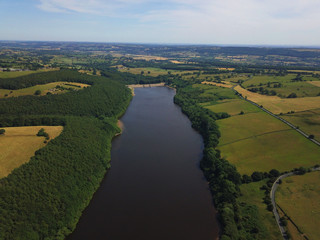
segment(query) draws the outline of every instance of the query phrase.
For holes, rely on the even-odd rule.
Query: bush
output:
[[[34,94],[35,95],[41,95],[41,91],[40,90],[36,90]]]
[[[3,135],[5,133],[5,129],[0,129],[0,135]]]

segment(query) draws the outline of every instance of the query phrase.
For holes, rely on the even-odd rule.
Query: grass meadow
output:
[[[263,180],[259,182],[254,182],[247,184],[242,184],[240,188],[242,196],[239,198],[239,202],[243,202],[257,206],[261,219],[263,219],[263,222],[269,234],[265,239],[276,240],[281,239],[281,235],[278,227],[274,218],[273,213],[267,210],[267,206],[263,201],[264,195],[265,197],[264,191],[259,188],[266,184],[267,180]]]
[[[316,109],[318,110],[312,110],[301,112],[291,114],[287,114],[282,116],[281,117],[295,125],[305,132],[310,135],[314,135],[315,139],[319,141],[320,141],[320,109]]]
[[[35,73],[45,72],[50,71],[55,71],[59,69],[43,69],[45,70],[29,71],[25,71],[9,72],[0,72],[0,78],[11,78],[23,76]]]
[[[218,104],[209,105],[205,105],[205,107],[214,112],[226,112],[231,115],[234,116],[234,115],[238,115],[242,112],[245,114],[249,113],[262,112],[262,110],[255,106],[243,100],[239,99],[229,99],[227,100],[219,101]]]
[[[319,239],[320,233],[320,184],[319,186],[320,178],[320,172],[314,172],[299,176],[292,176],[284,179],[282,183],[279,187],[276,193],[276,199],[277,203],[284,211],[295,223],[306,236],[310,239]],[[293,233],[290,234],[294,235]]]
[[[58,126],[32,126],[30,127],[16,127],[2,128],[6,130],[5,134],[0,136],[0,153],[1,151],[0,160],[0,178],[6,177],[12,170],[16,168],[29,161],[30,158],[34,155],[35,151],[47,145],[44,142],[45,138],[36,136],[36,135],[41,128],[44,128],[49,135],[51,140],[59,135],[62,131],[64,127]]]

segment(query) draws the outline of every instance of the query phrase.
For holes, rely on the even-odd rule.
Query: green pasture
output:
[[[219,101],[219,104],[209,105],[205,105],[206,108],[214,112],[226,112],[231,115],[239,115],[242,111],[244,114],[257,112],[261,112],[263,111],[259,108],[243,100],[239,99],[229,99],[231,100]]]
[[[258,136],[265,134],[272,134],[270,133],[286,130],[290,130],[291,128],[285,124],[264,112],[260,111],[260,112],[244,114],[245,115],[239,115],[233,116],[229,118],[220,120],[217,121],[221,134],[220,142],[220,146],[221,146],[235,142],[245,140],[249,138],[255,138]]]
[[[300,176],[292,176],[287,178],[283,180],[276,193],[276,202],[293,221],[306,236],[310,239],[319,239],[320,233],[320,184],[319,186],[320,178],[320,172],[313,172]]]
[[[45,72],[50,71],[54,71],[58,69],[45,69],[45,70],[29,71],[23,71],[7,72],[0,72],[0,78],[13,78],[27,75],[35,73]]]
[[[281,239],[281,235],[279,229],[273,216],[273,213],[267,210],[267,206],[263,201],[264,195],[265,197],[264,190],[259,189],[266,184],[267,180],[265,180],[258,182],[254,182],[247,184],[243,184],[240,186],[241,192],[242,195],[238,198],[240,204],[242,202],[249,204],[258,206],[258,210],[263,223],[267,229],[269,235],[264,237],[267,237],[264,239],[276,240]]]
[[[312,110],[294,113],[292,114],[288,114],[281,116],[283,118],[293,124],[297,126],[303,131],[310,135],[314,135],[315,139],[319,141],[320,141],[320,111],[319,109],[317,110]]]
[[[267,172],[274,168],[281,172],[291,170],[300,167],[309,167],[319,163],[320,147],[308,140],[297,132],[293,130],[289,130],[287,131],[281,131],[259,136],[256,136],[229,144],[218,146],[221,151],[223,157],[235,165],[240,173],[250,175],[255,171]],[[222,130],[222,136],[225,134]],[[237,132],[236,128],[233,132]]]

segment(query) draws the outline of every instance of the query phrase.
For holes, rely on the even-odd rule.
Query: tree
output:
[[[5,129],[0,129],[0,135],[4,135],[5,131]]]
[[[35,95],[40,95],[41,93],[41,91],[40,90],[36,90],[34,94]]]
[[[292,93],[288,95],[287,98],[297,98],[297,97],[296,93]]]
[[[262,172],[258,172],[256,171],[252,173],[251,177],[254,182],[262,180],[264,178],[264,174]]]

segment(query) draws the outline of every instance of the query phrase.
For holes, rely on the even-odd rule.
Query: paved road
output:
[[[309,138],[309,135],[303,131],[298,128],[294,125],[277,115],[274,114],[268,110],[264,108],[260,105],[252,101],[245,98],[237,91],[235,89],[236,86],[240,86],[238,85],[236,85],[232,87],[232,90],[238,94],[239,94],[240,98],[258,107],[265,112],[281,121],[289,126],[311,141],[317,145],[320,146],[320,142],[317,141],[317,140]]]
[[[287,173],[278,177],[277,179],[273,184],[272,188],[270,192],[270,197],[272,202],[273,208],[273,213],[275,217],[277,223],[281,233],[284,239],[289,239],[284,228],[283,227],[280,223],[280,218],[279,214],[277,210],[275,198],[275,193],[279,185],[279,181],[283,179],[284,178],[294,175],[296,175],[299,173],[297,172],[289,172],[291,173]],[[320,171],[320,168],[311,168],[311,171]]]

